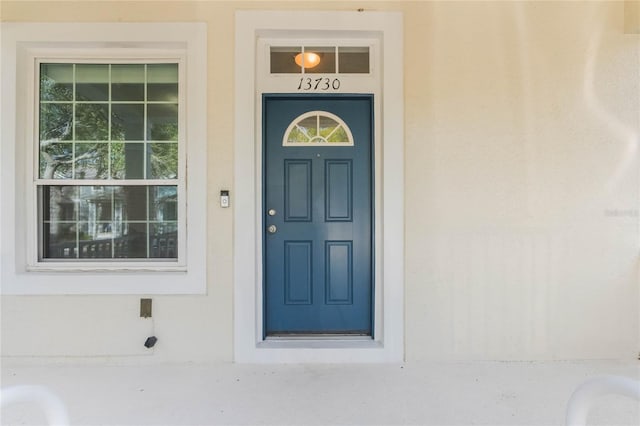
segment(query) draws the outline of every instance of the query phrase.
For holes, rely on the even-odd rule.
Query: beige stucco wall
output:
[[[209,30],[208,175],[208,292],[206,296],[154,296],[154,320],[138,319],[138,296],[3,296],[2,301],[2,353],[6,356],[106,356],[121,362],[226,361],[233,359],[232,209],[219,209],[216,195],[221,188],[233,188],[234,11],[239,9],[324,10],[395,10],[405,12],[405,232],[406,356],[409,361],[428,359],[524,359],[633,358],[640,352],[638,269],[638,149],[640,126],[639,35],[625,33],[624,2],[262,2],[183,1],[173,2],[1,2],[0,15],[3,21],[132,21],[205,21]],[[140,345],[151,332],[161,339],[153,351],[146,351]]]
[[[406,52],[421,50],[416,68],[406,61],[406,139],[407,357],[503,358],[538,357],[568,358],[633,356],[638,350],[638,113],[638,37],[623,34],[622,3],[481,3],[467,4],[442,3],[417,6],[407,14]],[[427,21],[420,26],[414,21],[421,17]]]

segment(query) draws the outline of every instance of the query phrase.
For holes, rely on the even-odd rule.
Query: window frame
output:
[[[0,87],[2,119],[0,150],[2,177],[0,184],[0,201],[15,208],[4,209],[0,214],[0,293],[6,294],[206,294],[206,218],[207,173],[206,169],[207,121],[207,29],[205,23],[97,23],[85,24],[1,23],[3,62],[0,69],[1,83]],[[38,61],[53,62],[65,59],[109,63],[179,61],[179,69],[179,127],[179,164],[183,173],[179,174],[178,218],[182,230],[178,248],[178,258],[174,260],[138,259],[87,261],[39,260],[39,237],[37,180],[39,144],[38,130],[39,86]],[[105,180],[102,186],[119,185],[118,180]],[[64,179],[55,179],[54,185],[72,184]]]
[[[185,107],[186,55],[184,51],[163,49],[143,51],[137,50],[136,56],[123,58],[122,49],[94,49],[90,55],[75,55],[65,49],[52,51],[48,49],[45,57],[38,56],[39,51],[33,51],[29,56],[29,64],[34,63],[33,69],[28,69],[28,75],[33,74],[33,103],[33,116],[30,120],[29,127],[33,132],[31,136],[32,142],[27,149],[27,158],[32,159],[27,172],[32,176],[30,204],[27,208],[29,225],[27,239],[33,242],[28,245],[28,271],[47,270],[85,270],[89,268],[112,270],[130,269],[139,270],[147,269],[151,270],[182,271],[186,269],[186,226],[185,222],[186,214],[186,166]],[[174,63],[178,64],[178,176],[177,180],[147,179],[99,179],[83,180],[87,186],[177,186],[178,200],[178,256],[175,260],[171,259],[134,258],[128,259],[103,258],[99,260],[42,258],[43,247],[38,188],[48,186],[77,186],[78,179],[45,179],[39,177],[40,142],[39,113],[41,102],[39,89],[40,83],[40,65],[44,63],[95,64],[133,64]]]

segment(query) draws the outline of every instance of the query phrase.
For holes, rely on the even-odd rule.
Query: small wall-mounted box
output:
[[[142,298],[144,299],[140,299],[140,317],[143,318],[148,318],[152,317],[152,299],[148,298]]]
[[[220,206],[223,208],[228,208],[230,205],[230,201],[229,190],[221,190],[220,193]]]

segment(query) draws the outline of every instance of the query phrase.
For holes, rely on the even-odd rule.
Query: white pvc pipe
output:
[[[9,387],[0,390],[0,407],[4,407],[12,403],[25,402],[33,402],[39,405],[43,410],[49,425],[56,426],[69,426],[69,421],[67,411],[61,399],[54,394],[44,386],[28,385],[22,385],[20,386]]]
[[[626,396],[640,401],[640,381],[625,377],[615,376],[599,376],[586,381],[579,386],[573,393],[567,405],[566,422],[566,426],[585,426],[590,407],[596,398],[608,394],[616,394]]]

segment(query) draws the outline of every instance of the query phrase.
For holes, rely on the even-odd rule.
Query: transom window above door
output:
[[[331,113],[324,111],[310,111],[299,116],[291,122],[284,134],[283,141],[283,147],[318,146],[326,145],[335,146],[353,146],[354,142],[351,130],[341,118]]]
[[[370,74],[370,50],[369,46],[270,46],[270,74],[298,74],[302,73],[309,74]]]

